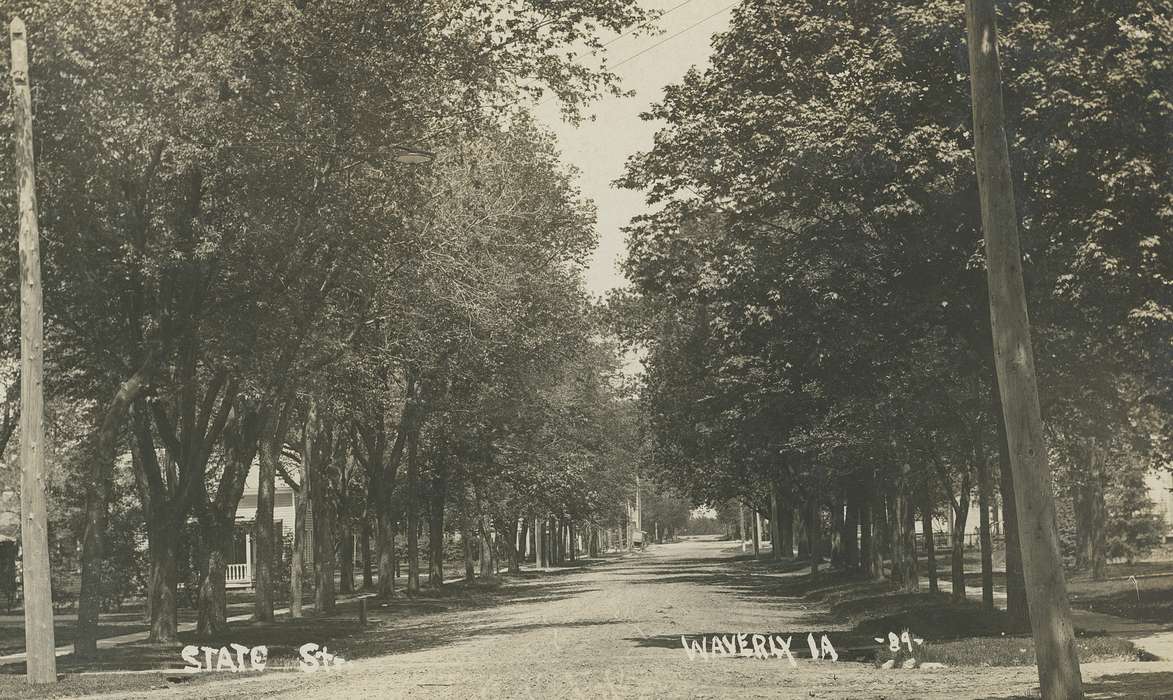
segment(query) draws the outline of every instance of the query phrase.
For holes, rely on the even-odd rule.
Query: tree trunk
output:
[[[443,586],[444,544],[444,514],[447,497],[448,477],[448,464],[444,455],[440,455],[436,465],[435,472],[432,480],[429,531],[429,586],[437,588]]]
[[[969,506],[969,496],[966,492],[961,498],[960,506],[954,509],[951,532],[952,547],[951,570],[952,598],[957,601],[962,601],[966,600],[964,562],[964,549],[965,529]]]
[[[376,523],[376,532],[378,563],[378,576],[377,595],[382,598],[389,598],[394,596],[395,588],[396,560],[395,541],[395,525],[393,517],[388,508],[384,507],[379,510]]]
[[[807,522],[809,518],[809,509],[805,503],[801,503],[795,510],[793,519],[795,532],[794,536],[797,544],[797,551],[796,558],[800,560],[805,559],[809,557],[809,543]]]
[[[578,535],[575,531],[575,522],[568,519],[567,524],[567,554],[571,562],[577,562],[578,558]],[[657,522],[656,529],[658,538],[659,526]]]
[[[312,536],[313,548],[314,610],[318,615],[334,612],[334,507],[333,498],[328,497],[326,470],[335,453],[330,430],[321,431],[316,407],[311,407],[306,424],[306,432],[304,466],[306,475],[312,486],[310,490],[310,509],[313,515],[313,529]],[[319,442],[320,433],[325,433],[324,439]]]
[[[859,528],[859,513],[857,499],[854,495],[849,495],[846,501],[846,510],[842,528],[841,540],[843,549],[843,564],[846,568],[858,570],[860,568],[858,532]]]
[[[845,519],[843,504],[837,499],[833,499],[831,506],[832,523],[831,526],[831,550],[830,563],[832,567],[844,567],[843,539],[842,535]]]
[[[494,575],[492,544],[491,534],[487,516],[482,515],[479,522],[480,538],[480,576],[487,578]]]
[[[303,551],[306,546],[306,522],[307,518],[309,481],[304,478],[305,471],[303,468],[303,478],[299,492],[295,493],[295,515],[293,547],[290,560],[290,616],[295,619],[302,617],[302,601],[303,595],[302,584],[304,576],[304,556]]]
[[[86,493],[85,525],[83,533],[81,557],[81,585],[78,602],[78,626],[74,644],[75,655],[82,657],[96,655],[102,581],[101,577],[110,493],[112,485],[114,463],[117,457],[119,435],[130,406],[145,390],[153,368],[153,358],[149,357],[140,369],[120,386],[109,404],[95,435],[91,476]],[[41,607],[29,607],[27,614],[39,618],[45,615],[52,617],[52,602],[48,600],[47,613],[43,611],[40,591],[35,596],[30,594],[29,601]],[[41,421],[40,412],[32,410],[32,406],[25,406],[22,412],[22,421],[36,413],[35,419]],[[44,620],[26,620],[26,624],[36,625],[39,630]],[[39,535],[33,543],[40,553]],[[47,634],[51,642],[53,636],[51,624]],[[27,497],[31,498],[35,489],[29,489]]]
[[[339,536],[338,560],[340,576],[338,589],[338,593],[354,593],[354,540],[352,526],[352,521],[347,516],[339,520],[340,531]]]
[[[915,510],[912,497],[907,493],[912,486],[904,482],[896,499],[898,515],[896,524],[901,542],[900,548],[902,553],[901,572],[901,584],[905,592],[919,592],[919,576],[917,562],[915,536]]]
[[[177,640],[177,565],[179,532],[170,513],[157,514],[148,525],[148,541],[149,573],[147,597],[150,616],[150,643],[162,646],[174,645]]]
[[[464,582],[471,582],[475,580],[475,568],[472,529],[466,524],[461,534],[464,566]]]
[[[770,511],[771,544],[772,548],[771,555],[773,559],[778,560],[786,556],[784,549],[782,530],[783,521],[782,506],[784,498],[781,484],[778,479],[771,480]]]
[[[563,519],[557,516],[552,522],[551,528],[552,538],[552,542],[554,546],[554,559],[555,563],[560,565],[565,562],[565,539]]]
[[[334,577],[336,566],[335,520],[336,516],[334,500],[329,497],[327,473],[331,460],[339,458],[330,431],[325,432],[324,447],[316,447],[310,453],[309,471],[313,474],[311,481],[313,485],[310,494],[313,527],[312,540],[314,555],[313,565],[315,584],[315,614],[320,615],[332,614],[335,606],[335,584]]]
[[[812,496],[809,503],[810,519],[807,530],[809,542],[808,543],[808,548],[810,555],[810,569],[812,577],[817,575],[819,564],[821,560],[820,537],[820,523],[821,515],[818,500]]]
[[[311,562],[317,558],[317,530],[316,521],[318,517],[315,490],[323,488],[314,466],[318,448],[317,441],[319,425],[315,398],[311,396],[308,401],[307,410],[303,431],[299,498],[295,515],[295,536],[294,551],[291,560],[291,618],[301,618],[303,613],[302,608],[305,549],[311,553]]]
[[[207,555],[200,588],[197,635],[204,638],[220,635],[228,631],[225,591],[225,583],[228,554],[232,549],[236,511],[244,489],[250,467],[258,453],[260,436],[268,420],[265,413],[254,406],[242,402],[232,408],[235,418],[223,436],[225,465],[212,498],[204,494],[199,519]]]
[[[1020,520],[1021,544],[1042,696],[1051,699],[1083,697],[1082,684],[1055,521],[1055,515],[1026,304],[1009,156],[1004,126],[1001,78],[997,47],[996,16],[993,0],[967,0],[967,25],[976,163],[986,255],[995,362],[999,381]]]
[[[316,488],[322,484],[320,479],[312,495],[316,497],[313,508],[314,515],[313,519],[314,529],[313,539],[314,549],[315,595],[315,610],[318,615],[332,614],[335,607],[335,583],[334,578],[336,561],[335,556],[335,515],[332,501],[319,493],[325,489]]]
[[[1104,496],[1105,474],[1104,470],[1106,453],[1104,446],[1097,443],[1096,437],[1087,440],[1088,468],[1086,476],[1088,512],[1088,563],[1091,570],[1093,580],[1101,581],[1106,578],[1106,510]]]
[[[471,582],[475,579],[474,552],[475,529],[472,511],[473,503],[468,493],[467,486],[461,486],[461,502],[460,517],[462,548],[465,572],[464,577],[465,582]]]
[[[517,518],[512,518],[504,521],[498,529],[502,541],[506,548],[508,558],[507,565],[509,573],[514,574],[520,573],[520,559],[517,546],[518,530],[518,522]]]
[[[519,564],[524,563],[528,560],[528,550],[530,538],[529,518],[521,518],[519,523],[516,528],[518,532],[517,545],[519,552]]]
[[[739,502],[738,506],[739,510],[739,539],[741,551],[744,553],[746,550],[746,524],[744,508],[744,504]]]
[[[280,454],[281,444],[268,437],[261,444],[258,471],[258,490],[254,534],[256,543],[254,617],[256,621],[269,622],[274,620],[273,587],[273,569],[276,551],[274,525],[274,508],[276,469]]]
[[[906,570],[905,539],[902,534],[902,519],[901,499],[898,495],[887,499],[885,512],[887,531],[890,535],[890,546],[892,566],[890,578],[891,582],[899,586],[904,587]]]
[[[990,525],[991,484],[988,461],[978,453],[976,466],[978,473],[979,487],[978,491],[979,501],[979,535],[981,551],[982,604],[984,609],[992,611],[994,607],[992,545]]]
[[[371,521],[369,517],[364,517],[362,522],[360,540],[360,549],[362,556],[362,566],[363,590],[368,591],[374,589],[374,585],[371,548]]]
[[[544,539],[544,523],[542,518],[535,518],[533,528],[534,538],[535,563],[538,569],[543,569],[547,568],[548,564]]]
[[[751,518],[753,529],[753,544],[754,558],[756,559],[760,557],[760,533],[759,531],[760,517],[755,509]]]
[[[568,550],[569,541],[567,524],[565,518],[559,517],[557,521],[558,534],[557,538],[558,546],[558,564],[564,564],[568,562]]]
[[[408,466],[406,502],[408,576],[407,587],[408,593],[419,593],[419,580],[418,505],[418,428],[413,427],[407,436]]]
[[[931,493],[927,485],[923,493],[922,511],[922,527],[925,543],[929,589],[931,593],[937,593],[939,589],[935,553],[936,549],[933,528],[933,513]]]
[[[795,538],[794,525],[794,509],[789,501],[783,500],[780,509],[780,534],[781,538],[780,543],[782,556],[786,558],[794,558],[794,542]]]
[[[874,491],[872,504],[870,508],[872,517],[872,541],[873,575],[877,580],[883,579],[885,575],[884,560],[885,550],[890,550],[890,530],[888,523],[885,503],[880,493]]]
[[[860,525],[860,564],[861,572],[867,576],[872,577],[876,576],[874,557],[874,545],[871,510],[869,502],[871,496],[866,496],[858,503],[858,518]]]
[[[225,635],[228,630],[225,590],[227,559],[226,553],[231,550],[233,543],[233,522],[220,517],[212,516],[201,524],[201,534],[204,546],[204,565],[198,594],[197,637],[203,639]]]

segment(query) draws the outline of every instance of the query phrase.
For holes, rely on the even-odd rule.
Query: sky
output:
[[[639,114],[661,98],[664,86],[677,82],[691,65],[703,66],[707,62],[712,34],[726,30],[734,2],[727,0],[641,0],[642,7],[666,12],[657,24],[661,32],[636,36],[623,36],[605,48],[610,66],[632,58],[614,70],[622,79],[622,89],[635,91],[635,97],[620,98],[607,95],[589,106],[585,113],[595,118],[575,127],[561,121],[555,101],[539,105],[537,115],[558,137],[564,160],[580,170],[579,184],[584,195],[594,201],[598,210],[597,228],[600,242],[585,276],[588,289],[593,295],[602,295],[609,289],[625,284],[617,264],[624,249],[623,227],[635,216],[646,211],[642,193],[612,188],[611,183],[622,174],[627,156],[650,148],[658,124],[640,120]]]

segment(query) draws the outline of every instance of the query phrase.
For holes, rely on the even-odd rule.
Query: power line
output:
[[[633,28],[626,31],[601,45],[601,48],[604,48],[623,38],[643,29],[652,26],[653,23],[660,20],[675,11],[694,1],[692,0],[685,0],[665,11],[654,19],[640,24]]]
[[[740,2],[736,1],[731,3],[719,10],[650,46],[645,48],[613,65],[610,69],[615,69],[655,49],[673,39],[689,31],[736,6]]]

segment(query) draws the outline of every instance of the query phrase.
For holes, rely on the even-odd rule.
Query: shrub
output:
[[[1105,501],[1107,516],[1106,528],[1107,554],[1109,558],[1123,558],[1130,564],[1136,559],[1147,554],[1162,541],[1165,531],[1165,524],[1162,518],[1154,512],[1154,505],[1149,496],[1145,478],[1145,472],[1122,458],[1111,465],[1111,480],[1106,490]]]

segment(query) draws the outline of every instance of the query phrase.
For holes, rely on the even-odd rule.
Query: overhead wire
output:
[[[666,37],[660,41],[633,54],[615,64],[611,68],[616,69],[676,38],[727,11],[739,4],[740,0],[735,0],[719,10]]]

